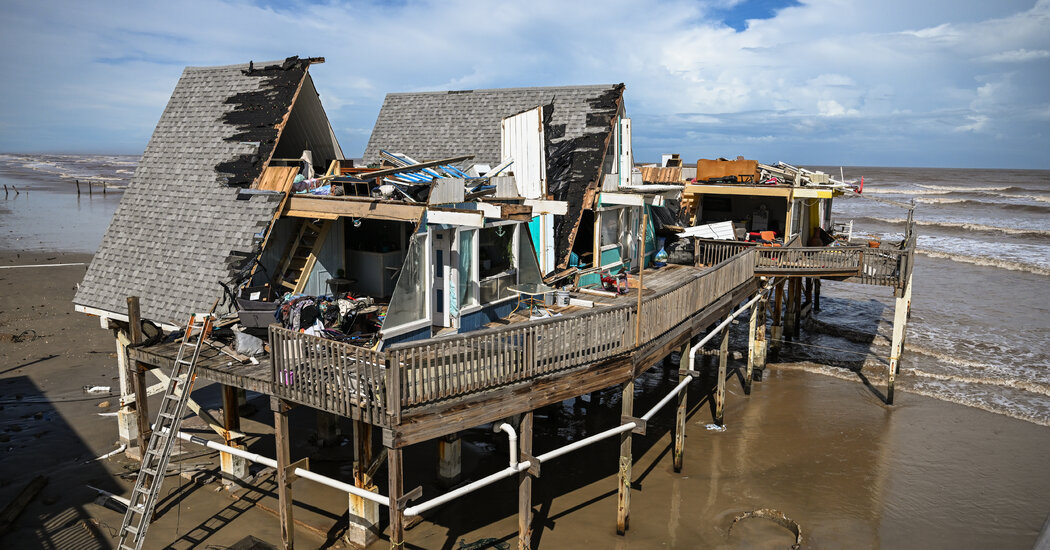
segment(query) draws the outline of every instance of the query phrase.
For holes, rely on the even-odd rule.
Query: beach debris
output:
[[[510,548],[509,544],[500,541],[494,538],[483,538],[469,543],[464,539],[458,540],[458,550],[479,550],[488,549],[507,550]]]
[[[25,485],[18,495],[6,505],[0,513],[0,535],[5,534],[24,509],[48,482],[48,477],[42,475],[38,475]]]
[[[99,409],[100,408],[107,408],[111,405],[110,401],[106,400],[101,402],[97,405]]]
[[[111,386],[93,385],[85,385],[82,390],[86,393],[96,393],[111,392]]]
[[[706,430],[711,431],[722,432],[726,431],[726,427],[724,425],[720,425],[711,423],[704,426]]]
[[[795,520],[788,518],[783,512],[773,509],[764,508],[758,509],[738,515],[733,521],[727,533],[731,535],[733,527],[741,520],[751,518],[756,518],[767,519],[791,531],[795,536],[795,544],[792,545],[792,550],[797,550],[801,547],[802,539],[802,532],[799,525]]]

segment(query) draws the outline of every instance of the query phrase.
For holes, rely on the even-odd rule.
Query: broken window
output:
[[[427,233],[417,233],[412,239],[404,263],[388,308],[383,330],[430,318],[427,304],[428,287],[426,278],[427,240]]]

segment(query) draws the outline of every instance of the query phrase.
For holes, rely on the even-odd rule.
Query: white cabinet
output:
[[[347,260],[349,278],[356,280],[352,287],[356,293],[379,298],[388,297],[393,294],[397,274],[403,263],[402,251],[380,252],[374,252],[354,250],[349,250]]]

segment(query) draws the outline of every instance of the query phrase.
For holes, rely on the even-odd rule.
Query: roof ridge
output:
[[[526,87],[501,88],[471,89],[461,90],[440,90],[409,92],[390,92],[385,95],[389,96],[420,95],[455,95],[459,93],[498,92],[532,91],[594,89],[609,89],[623,84],[611,84],[598,84],[576,85]]]

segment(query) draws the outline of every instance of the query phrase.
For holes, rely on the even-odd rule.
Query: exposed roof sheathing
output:
[[[126,296],[140,295],[142,316],[161,322],[184,323],[189,313],[208,309],[221,290],[217,282],[229,282],[252,254],[283,197],[278,193],[242,192],[239,186],[255,181],[271,154],[311,60],[290,59],[279,61],[228,66],[186,68],[163,113],[75,297],[74,303],[116,313],[126,312]]]
[[[574,229],[578,223],[588,186],[597,184],[612,126],[622,101],[623,84],[495,89],[437,92],[391,93],[386,96],[363,156],[365,163],[379,163],[380,149],[406,154],[419,161],[469,154],[474,155],[473,163],[500,163],[500,122],[504,118],[538,106],[544,106],[548,188],[554,199],[569,201],[569,213],[558,218],[555,225],[556,257],[560,263],[567,258]]]

